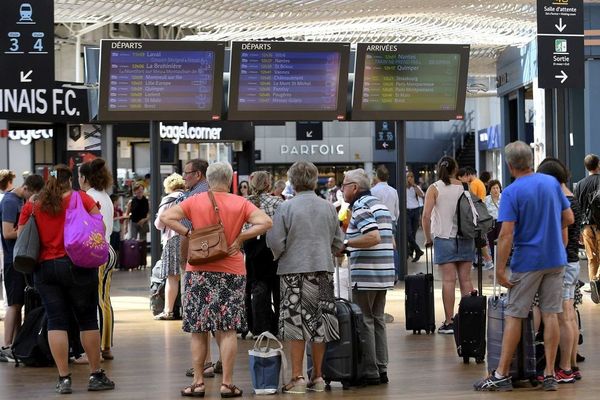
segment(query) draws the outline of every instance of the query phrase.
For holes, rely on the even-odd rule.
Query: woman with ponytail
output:
[[[113,204],[106,190],[112,186],[112,177],[106,165],[106,162],[101,157],[82,164],[79,169],[79,186],[83,190],[96,201],[100,208],[105,228],[105,240],[110,244],[110,238],[113,228]],[[109,246],[109,258],[107,263],[100,266],[98,271],[99,287],[98,285],[99,298],[98,302],[100,313],[101,352],[103,359],[110,360],[114,359],[111,351],[114,327],[114,316],[110,296],[110,289],[113,270],[117,263],[117,256],[115,250]],[[88,361],[82,356],[83,361]]]
[[[444,334],[454,334],[453,318],[454,314],[456,278],[458,274],[461,295],[466,295],[473,290],[470,272],[475,250],[473,239],[466,239],[457,237],[458,226],[457,225],[456,210],[459,197],[463,194],[464,188],[461,181],[457,179],[458,164],[452,157],[444,156],[439,160],[437,170],[438,181],[434,182],[426,191],[422,221],[426,247],[434,247],[434,263],[438,265],[442,275],[442,298],[444,307],[445,319],[438,332]]]
[[[110,381],[100,367],[100,336],[97,317],[98,285],[98,274],[95,269],[81,268],[74,265],[66,253],[64,245],[64,230],[66,210],[69,206],[72,193],[72,172],[66,165],[57,165],[50,173],[47,183],[35,202],[28,202],[24,205],[19,220],[18,235],[33,213],[38,228],[40,241],[39,266],[34,273],[34,283],[41,297],[47,316],[48,339],[52,355],[58,370],[59,376],[55,392],[62,394],[72,393],[68,361],[69,345],[68,332],[71,315],[76,317],[80,332],[81,343],[89,358],[90,376],[88,383],[88,391],[94,391],[114,389],[114,382]],[[90,214],[100,214],[95,200],[83,192],[79,192],[83,205]]]

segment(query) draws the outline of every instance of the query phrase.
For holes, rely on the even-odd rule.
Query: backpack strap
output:
[[[474,204],[471,193],[469,189],[468,184],[463,182],[464,195],[468,200],[473,216],[473,223],[476,227],[479,215]]]

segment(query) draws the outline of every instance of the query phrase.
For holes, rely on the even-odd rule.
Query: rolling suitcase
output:
[[[490,373],[496,369],[499,363],[501,352],[504,327],[504,313],[508,300],[508,295],[499,292],[497,285],[495,271],[496,263],[494,261],[494,271],[493,292],[492,297],[488,299],[487,351],[487,368]],[[509,373],[514,381],[529,380],[533,386],[537,385],[536,376],[536,353],[535,332],[533,322],[533,312],[530,311],[528,317],[522,320],[521,339],[513,356]]]
[[[482,294],[482,249],[478,247],[477,256],[478,290],[475,290],[468,295],[462,298],[459,305],[458,312],[454,318],[454,334],[458,355],[463,358],[464,363],[468,364],[471,357],[479,364],[484,362],[486,350],[486,317],[487,299]]]
[[[426,274],[421,273],[405,276],[405,312],[406,330],[412,330],[413,334],[420,333],[422,329],[428,334],[435,333],[434,289],[433,264],[432,247],[425,247],[426,263]],[[431,273],[428,272],[431,263]]]
[[[352,386],[361,386],[363,382],[362,351],[364,344],[364,323],[362,311],[359,306],[351,302],[351,278],[348,279],[348,293],[349,299],[339,298],[340,292],[339,265],[334,257],[337,279],[337,287],[336,310],[340,340],[327,343],[322,366],[323,378],[329,390],[331,382],[341,382],[344,390]],[[311,377],[312,367],[311,347],[307,344],[307,360],[308,370],[307,375]]]
[[[119,264],[121,269],[135,269],[141,266],[146,264],[145,259],[142,263],[142,257],[146,252],[144,248],[145,242],[141,242],[137,240],[126,240],[121,242],[120,255],[120,260]]]

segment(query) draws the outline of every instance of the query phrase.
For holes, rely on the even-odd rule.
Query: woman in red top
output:
[[[207,335],[211,332],[215,332],[223,368],[221,397],[225,398],[242,396],[242,391],[232,384],[233,366],[237,351],[236,331],[247,331],[247,326],[244,303],[246,280],[244,258],[240,248],[245,240],[264,234],[272,225],[271,219],[264,212],[242,197],[228,193],[231,186],[233,172],[229,163],[217,162],[209,166],[206,173],[209,187],[219,211],[229,249],[228,256],[218,260],[200,265],[187,264],[182,299],[184,312],[183,330],[192,334],[191,350],[194,370],[194,379],[192,384],[181,391],[181,396],[192,397],[204,397],[205,389],[202,372],[207,350]],[[190,219],[194,230],[217,223],[217,217],[208,193],[199,193],[168,209],[161,215],[160,220],[167,227],[183,236],[189,236],[191,231],[179,221],[185,218]],[[242,232],[245,223],[252,224],[250,228]]]
[[[23,207],[19,221],[18,235],[33,213],[39,233],[40,243],[39,266],[34,273],[34,284],[40,295],[47,315],[48,325],[48,339],[53,358],[57,366],[59,377],[55,390],[61,394],[71,393],[71,377],[68,364],[68,349],[69,345],[68,332],[70,316],[75,314],[81,335],[81,342],[89,358],[90,372],[88,390],[93,391],[114,389],[114,382],[110,381],[100,367],[100,337],[97,316],[98,292],[98,269],[81,268],[74,265],[67,255],[64,246],[64,234],[65,212],[68,207],[73,192],[71,186],[72,172],[64,165],[57,165],[50,173],[48,181],[35,202],[29,202]],[[84,192],[79,192],[84,206],[90,214],[99,214],[99,210],[94,200]]]

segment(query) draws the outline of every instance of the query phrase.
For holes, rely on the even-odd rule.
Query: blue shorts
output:
[[[565,267],[564,279],[563,284],[563,300],[574,299],[575,295],[575,291],[576,285],[579,279],[580,267],[579,262],[569,262]]]
[[[442,264],[460,262],[472,262],[475,254],[475,245],[473,239],[455,238],[444,239],[435,237],[433,241],[434,257],[434,264]]]

